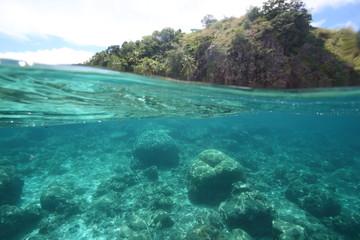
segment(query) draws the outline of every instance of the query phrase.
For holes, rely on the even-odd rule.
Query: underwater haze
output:
[[[247,89],[168,80],[77,66],[60,66],[30,65],[26,62],[0,59],[0,239],[42,240],[49,239],[84,240],[104,240],[113,239],[143,240],[181,239],[190,240],[311,239],[360,239],[360,88],[305,89],[283,90]]]

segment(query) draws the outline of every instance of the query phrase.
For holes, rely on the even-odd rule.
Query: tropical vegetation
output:
[[[121,45],[110,46],[105,50],[95,54],[90,60],[85,63],[87,65],[140,74],[161,76],[191,81],[197,81],[213,83],[266,88],[288,88],[321,87],[352,85],[360,85],[360,34],[349,28],[338,30],[319,29],[311,27],[312,17],[302,1],[290,0],[269,0],[260,7],[251,7],[244,16],[237,18],[233,17],[217,20],[211,15],[205,16],[202,21],[204,29],[196,29],[189,33],[167,28],[144,37],[140,40],[125,42]]]

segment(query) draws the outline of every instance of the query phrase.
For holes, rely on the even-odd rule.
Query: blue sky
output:
[[[356,31],[360,30],[360,1],[354,1],[354,3],[349,4],[337,7],[329,6],[321,9],[321,11],[316,11],[312,13],[313,19],[313,24],[317,27],[327,28],[332,29],[337,29],[345,27],[351,27]]]
[[[137,40],[143,36],[151,34],[155,30],[160,30],[166,27],[170,27],[188,32],[192,29],[201,27],[201,19],[208,14],[212,14],[218,19],[231,16],[238,17],[244,15],[251,5],[260,7],[265,0],[242,1],[236,0],[139,0],[33,0],[0,0],[0,58],[11,58],[49,64],[67,64],[83,62],[90,58],[95,53],[104,49],[108,46],[117,44],[121,45],[124,41]],[[334,29],[345,27],[352,27],[358,31],[360,27],[360,0],[303,0],[313,16],[313,26]]]

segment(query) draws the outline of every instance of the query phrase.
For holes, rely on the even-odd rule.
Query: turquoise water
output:
[[[265,90],[224,87],[173,81],[82,67],[31,65],[21,62],[1,59],[0,67],[0,239],[246,239],[360,239],[360,88],[309,89],[305,90]]]

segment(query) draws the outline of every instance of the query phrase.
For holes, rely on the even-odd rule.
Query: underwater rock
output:
[[[176,191],[168,182],[164,181],[160,181],[155,184],[153,184],[150,190],[151,190],[151,195],[154,196],[169,197],[174,195]]]
[[[56,213],[62,214],[63,216],[67,217],[71,217],[71,216],[83,213],[85,208],[85,204],[84,201],[76,199],[71,199],[67,201],[66,204],[62,205],[61,205],[56,209]]]
[[[238,195],[245,192],[249,192],[253,191],[253,187],[248,183],[240,182],[241,181],[237,182],[233,184],[232,183],[232,188],[231,195]]]
[[[94,213],[96,216],[100,216],[100,219],[102,216],[100,215],[104,215],[108,217],[114,217],[121,212],[122,207],[120,203],[122,199],[118,196],[115,194],[108,193],[108,194],[102,196],[95,200],[94,201],[92,206],[91,209]]]
[[[238,229],[233,229],[230,235],[225,239],[230,240],[252,240],[253,238],[247,233],[241,229],[237,228]]]
[[[50,212],[54,212],[65,215],[67,217],[78,214],[83,212],[83,203],[79,200],[74,200],[71,191],[67,188],[63,186],[57,185],[52,185],[43,190],[40,199],[41,208]]]
[[[24,214],[24,218],[30,225],[34,223],[35,223],[41,219],[42,215],[41,209],[37,204],[33,204],[28,206],[23,210]]]
[[[286,165],[280,165],[275,167],[273,171],[274,177],[276,180],[280,180],[282,184],[286,184],[286,185],[293,181],[300,179],[302,182],[310,184],[314,184],[318,182],[319,176],[313,173],[306,171],[302,170],[298,170],[300,169],[295,167],[290,167]]]
[[[126,188],[134,185],[138,183],[139,182],[139,178],[137,175],[137,174],[131,172],[127,172],[125,173],[113,176],[110,180],[108,188],[116,192],[121,192],[125,190]]]
[[[159,197],[155,197],[151,205],[152,205],[152,209],[159,210],[170,211],[173,207],[174,204],[171,198],[169,197],[168,197],[161,195],[157,196]]]
[[[305,228],[299,225],[283,221],[275,220],[274,222],[273,220],[274,234],[274,238],[280,240],[297,239],[301,240],[305,240],[306,239],[306,235]]]
[[[339,235],[334,232],[330,231],[328,232],[324,231],[326,232],[322,232],[316,233],[308,234],[306,240],[308,239],[315,240],[349,240],[354,240],[352,239],[347,239],[342,236]],[[356,240],[358,240],[358,238],[353,239]]]
[[[148,228],[148,226],[145,220],[139,216],[135,214],[127,214],[125,217],[127,226],[134,231],[138,232],[149,229]]]
[[[152,222],[151,227],[158,229],[163,229],[172,227],[175,223],[172,219],[169,213],[167,213],[164,211],[159,211],[155,213],[152,219]]]
[[[134,158],[132,164],[132,169],[144,169],[154,165],[160,168],[169,168],[177,165],[179,161],[179,150],[173,139],[168,135],[164,132],[160,131],[146,131],[140,135],[134,145],[133,154]]]
[[[7,239],[17,234],[17,230],[20,228],[24,221],[23,220],[23,214],[22,210],[15,206],[7,205],[4,205],[0,206],[0,238],[3,239]]]
[[[220,229],[216,228],[215,226],[209,225],[202,225],[190,230],[187,234],[185,240],[202,240],[206,239],[217,240],[221,240],[225,239],[223,235],[221,233]]]
[[[144,176],[148,179],[152,181],[154,181],[158,180],[159,176],[158,175],[157,167],[156,166],[152,166],[148,168],[143,171]]]
[[[43,218],[38,227],[38,231],[41,235],[39,236],[41,237],[40,240],[46,239],[46,240],[55,238],[51,235],[58,229],[59,229],[59,226],[63,225],[66,221],[67,220],[60,216],[56,216],[52,218]]]
[[[287,199],[297,204],[301,208],[305,210],[314,216],[319,218],[328,217],[334,217],[340,214],[341,209],[341,205],[332,197],[330,192],[321,186],[316,184],[306,184],[300,180],[296,180],[289,184],[285,192],[285,195]]]
[[[191,201],[198,204],[203,204],[216,205],[229,197],[232,189],[232,184],[239,181],[245,182],[245,174],[241,165],[237,162],[218,150],[210,149],[204,151],[197,156],[197,158],[190,167],[188,177],[189,178],[188,185],[188,196]]]
[[[349,213],[347,214],[342,214],[339,216],[327,219],[331,222],[325,225],[329,226],[337,232],[346,236],[350,239],[359,239],[360,237],[360,214]]]
[[[52,185],[54,186],[50,186],[43,190],[40,200],[41,206],[44,210],[46,210],[50,212],[55,212],[57,208],[58,208],[62,205],[66,205],[68,200],[71,199],[71,191],[66,188],[62,186]]]
[[[41,217],[39,209],[35,206],[30,206],[23,210],[15,206],[7,205],[2,205],[0,208],[0,239],[10,239],[16,236],[21,233],[29,231],[36,226],[37,222],[39,221]]]
[[[155,239],[154,236],[155,234],[148,231],[147,230],[147,229],[138,230],[134,230],[130,227],[125,224],[118,227],[118,231],[115,238],[110,238],[113,239],[119,239],[144,240],[148,240]]]
[[[9,165],[7,166],[0,166],[0,205],[5,204],[16,204],[20,199],[24,182],[21,175],[18,174],[13,166]]]
[[[230,229],[241,228],[249,234],[254,237],[271,237],[273,232],[273,227],[272,223],[273,217],[273,211],[271,207],[265,201],[264,197],[255,192],[246,192],[236,196],[235,196],[225,201],[220,204],[219,211],[225,223]]]
[[[109,179],[104,181],[98,186],[96,191],[94,195],[94,197],[99,197],[108,193],[112,191],[120,193],[121,192],[125,191],[126,188],[136,185],[141,179],[140,180],[141,175],[136,172],[138,171],[133,171],[135,172],[129,172],[119,173],[113,176]]]

